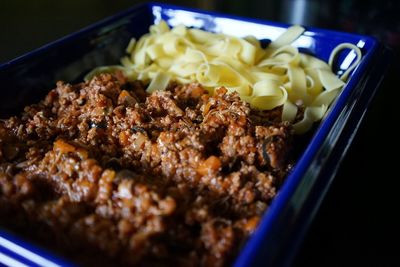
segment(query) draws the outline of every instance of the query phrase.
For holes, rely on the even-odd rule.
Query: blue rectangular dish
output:
[[[279,193],[265,214],[256,231],[242,248],[233,265],[238,266],[284,266],[290,263],[340,164],[382,79],[387,63],[387,51],[372,37],[310,28],[295,42],[295,46],[326,61],[334,47],[343,42],[353,43],[361,49],[363,54],[362,60],[351,76],[347,84],[312,137],[311,141],[299,158],[292,172],[287,178]],[[252,19],[243,18],[155,3],[151,3],[134,7],[122,13],[93,25],[0,66],[0,83],[1,87],[0,114],[3,118],[20,112],[24,106],[36,102],[46,94],[44,90],[52,88],[57,80],[63,80],[72,83],[81,81],[84,75],[96,66],[116,64],[124,54],[125,48],[131,37],[139,37],[148,31],[150,25],[162,19],[172,26],[179,24],[243,37],[251,34],[260,39],[274,39],[286,29],[287,25]],[[12,234],[5,229],[0,229],[0,265],[13,266],[70,266],[74,264],[62,259],[39,247],[24,241],[23,237]],[[350,53],[339,59],[338,65],[343,69],[347,68],[352,60]]]

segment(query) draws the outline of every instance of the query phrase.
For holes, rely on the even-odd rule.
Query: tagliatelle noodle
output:
[[[328,62],[329,66],[333,68],[333,63],[335,59],[340,53],[342,50],[347,49],[345,48],[350,49],[356,53],[356,60],[352,62],[352,63],[341,76],[340,78],[345,81],[352,70],[358,65],[361,60],[362,56],[361,50],[356,46],[350,43],[342,43],[337,46],[336,46],[332,52],[331,51],[330,57]]]
[[[164,20],[158,24],[151,26],[149,33],[141,37],[138,41],[132,39],[126,50],[131,56],[120,59],[122,66],[101,67],[97,68],[87,75],[86,80],[101,72],[112,72],[120,69],[130,80],[138,79],[150,82],[146,91],[165,90],[171,80],[181,83],[200,82],[212,95],[215,89],[224,86],[230,92],[237,92],[243,100],[249,103],[254,108],[262,110],[270,110],[283,105],[282,120],[294,122],[299,112],[304,109],[303,119],[294,123],[295,132],[299,134],[303,133],[310,129],[314,122],[322,119],[328,108],[340,91],[350,72],[354,69],[361,59],[361,51],[355,45],[347,43],[341,44],[332,51],[328,64],[317,58],[300,52],[290,44],[303,34],[304,28],[297,26],[292,26],[264,49],[256,38],[251,36],[239,38],[219,33],[212,33],[197,29],[193,29],[180,25],[170,29]],[[356,58],[352,64],[343,74],[340,78],[333,73],[331,68],[335,59],[343,49],[350,49],[355,52]]]

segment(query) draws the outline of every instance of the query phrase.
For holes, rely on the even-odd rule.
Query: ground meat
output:
[[[242,244],[255,229],[261,217],[276,194],[278,186],[287,174],[292,135],[291,124],[280,121],[281,110],[277,109],[269,112],[256,112],[236,94],[228,94],[226,88],[219,88],[212,97],[200,84],[172,85],[167,89],[147,95],[141,82],[128,82],[120,75],[102,74],[88,82],[72,85],[61,82],[39,103],[26,107],[21,115],[0,121],[0,223],[57,251],[83,265],[91,265],[190,266],[224,266],[232,263]]]

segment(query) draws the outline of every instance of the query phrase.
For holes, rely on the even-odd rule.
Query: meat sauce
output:
[[[231,264],[243,244],[256,228],[261,217],[268,208],[290,168],[290,157],[293,135],[290,123],[281,122],[281,109],[261,112],[253,110],[234,93],[229,94],[225,88],[219,88],[212,97],[200,84],[170,85],[166,90],[147,94],[141,81],[129,82],[121,75],[102,74],[87,82],[74,85],[61,82],[39,103],[25,107],[23,114],[0,121],[0,223],[82,265],[195,266],[225,266]]]

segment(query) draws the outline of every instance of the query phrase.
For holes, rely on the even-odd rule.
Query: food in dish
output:
[[[291,168],[293,129],[292,122],[283,120],[291,93],[284,85],[290,81],[292,65],[280,74],[290,80],[267,79],[261,88],[271,84],[277,87],[270,92],[278,91],[288,96],[278,104],[258,105],[254,99],[270,99],[271,95],[258,95],[256,83],[247,88],[247,95],[237,88],[224,84],[214,85],[197,83],[189,76],[187,81],[171,76],[169,71],[149,70],[155,66],[144,57],[145,66],[124,59],[124,66],[108,67],[95,70],[84,83],[73,85],[61,82],[40,103],[28,106],[20,116],[3,120],[0,124],[0,210],[2,224],[33,238],[84,265],[189,265],[220,266],[230,264],[246,238],[254,232],[262,215],[268,207]],[[295,125],[305,117],[299,108],[307,111],[302,102],[297,105],[292,120]],[[162,23],[152,29],[155,34],[163,34]],[[219,68],[214,59],[208,59],[209,68]],[[297,53],[300,59],[319,62],[311,57]],[[214,74],[210,71],[199,77],[207,79]],[[249,38],[246,43],[257,45],[254,39]],[[275,55],[286,59],[286,51]],[[98,74],[109,70],[114,74]],[[141,49],[139,40],[136,49]]]
[[[361,52],[357,46],[347,43],[340,44],[332,52],[328,63],[308,54],[302,53],[295,47],[291,45],[306,30],[299,26],[292,26],[279,37],[264,48],[258,40],[251,36],[240,38],[223,34],[218,34],[190,28],[180,25],[170,29],[164,21],[150,27],[150,32],[138,40],[132,39],[127,48],[129,55],[121,60],[122,66],[99,67],[92,72],[87,77],[106,71],[122,70],[128,78],[151,81],[146,91],[162,90],[167,87],[170,80],[182,83],[198,82],[211,93],[223,85],[230,92],[238,92],[242,100],[249,103],[254,108],[261,110],[271,110],[277,107],[283,106],[282,120],[294,122],[294,131],[299,134],[304,133],[310,129],[314,122],[321,120],[328,108],[342,88],[349,74],[357,65],[361,58]],[[343,49],[352,49],[356,55],[356,59],[339,78],[332,71],[334,60]],[[303,119],[295,121],[299,115]]]
[[[260,218],[275,195],[289,168],[288,154],[291,148],[292,130],[290,123],[280,121],[280,111],[256,112],[236,94],[229,94],[225,88],[218,89],[212,97],[200,84],[175,85],[148,95],[142,82],[127,82],[122,75],[102,74],[85,83],[72,85],[60,82],[40,103],[26,107],[21,116],[2,121],[0,125],[1,154],[0,163],[0,210],[2,223],[33,238],[39,238],[43,244],[63,251],[67,256],[80,262],[98,259],[102,255],[112,263],[125,264],[167,264],[190,265],[197,261],[205,266],[219,266],[230,263],[241,244],[255,229]]]

